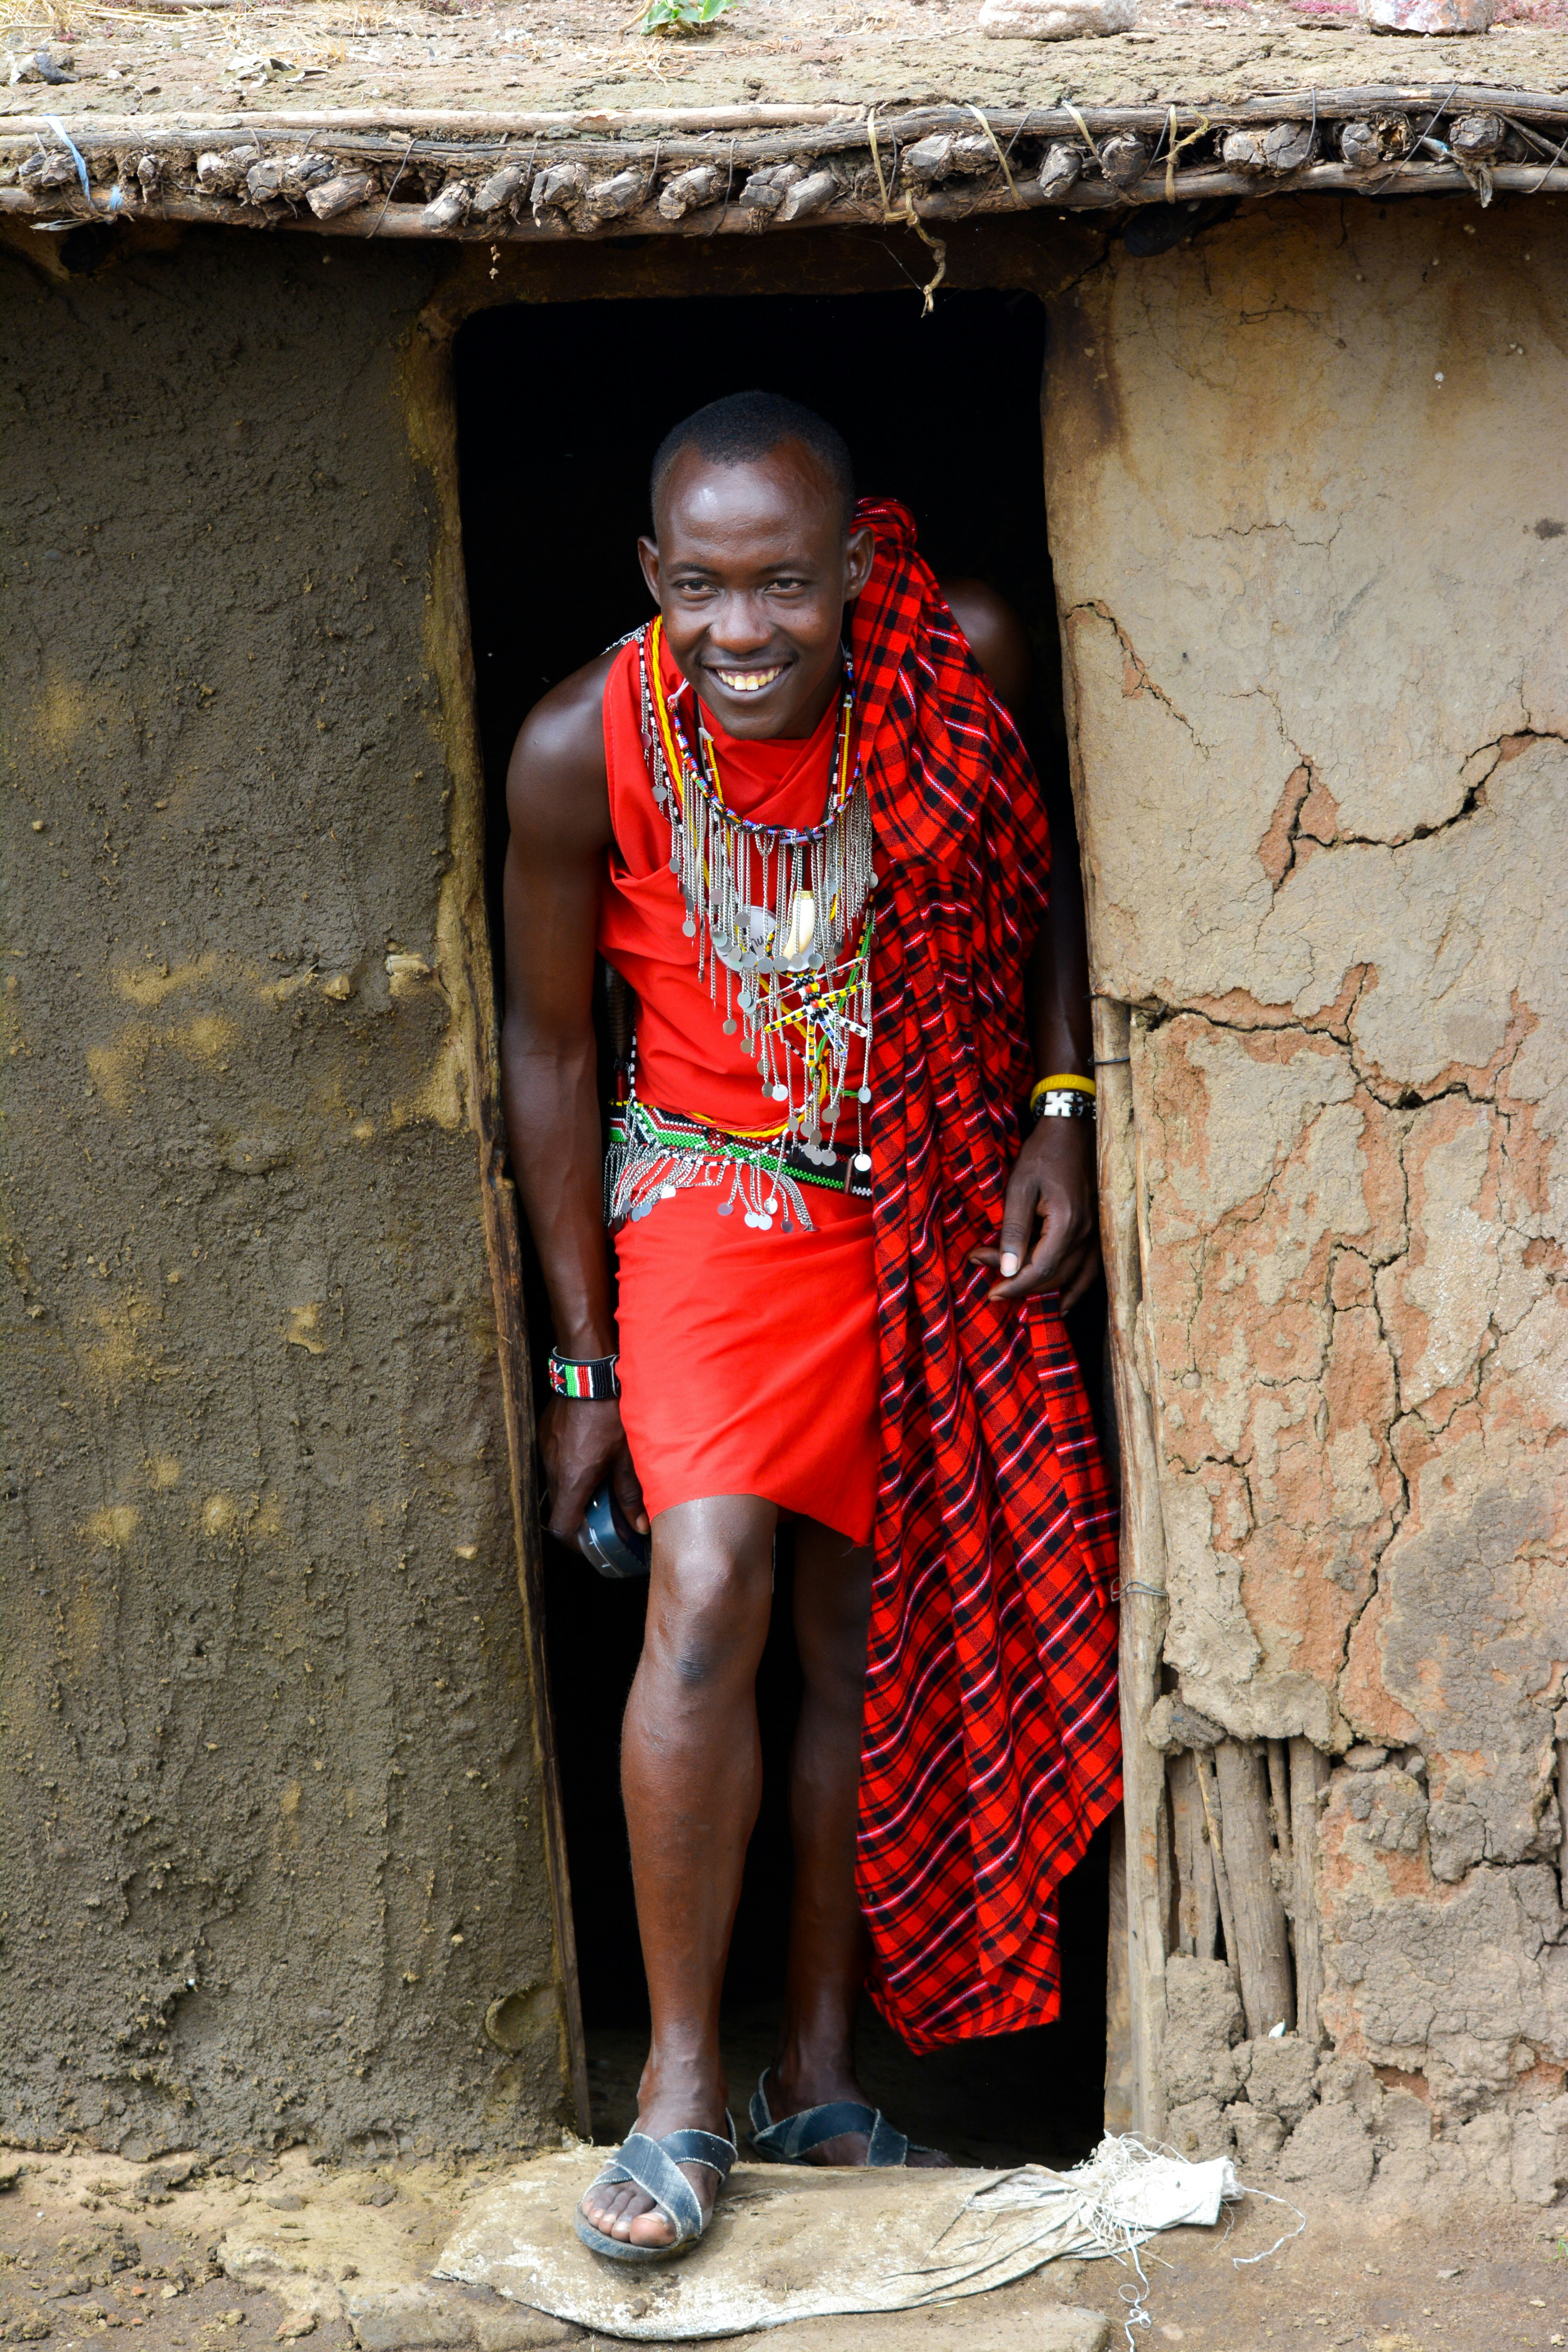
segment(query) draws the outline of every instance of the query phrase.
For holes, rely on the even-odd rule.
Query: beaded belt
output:
[[[717,1213],[729,1216],[740,1205],[747,1225],[765,1232],[779,1219],[784,1230],[814,1231],[804,1192],[815,1188],[868,1201],[872,1197],[869,1157],[863,1150],[825,1142],[820,1146],[737,1135],[689,1118],[650,1107],[634,1095],[614,1106],[605,1161],[605,1220],[611,1228],[647,1216],[658,1203],[689,1189],[725,1189]]]

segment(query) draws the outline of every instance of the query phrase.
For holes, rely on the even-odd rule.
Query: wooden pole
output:
[[[1274,1846],[1270,1830],[1267,1773],[1264,1759],[1254,1743],[1225,1739],[1214,1751],[1226,1873],[1237,1934],[1232,1954],[1249,2035],[1260,2039],[1283,2021],[1288,2031],[1295,2023],[1296,2007],[1285,1912],[1273,1878]]]
[[[0,212],[39,215],[48,223],[145,219],[369,239],[519,244],[589,242],[605,236],[703,236],[758,234],[758,214],[737,204],[706,208],[668,222],[651,205],[632,215],[578,228],[560,214],[515,221],[504,215],[434,226],[424,218],[424,204],[374,201],[322,223],[308,211],[273,204],[263,207],[174,189],[129,198],[119,205],[96,192],[90,205],[72,185],[40,191],[0,186]],[[1256,200],[1277,194],[1390,195],[1460,194],[1471,184],[1457,167],[1406,163],[1375,173],[1352,173],[1342,164],[1321,164],[1281,180],[1212,170],[1177,171],[1172,185],[1177,203],[1231,196]],[[1005,189],[938,194],[913,201],[917,220],[936,223],[996,216],[1024,210],[1110,212],[1121,206],[1165,203],[1164,175],[1156,170],[1130,190],[1080,180],[1063,195],[1047,195],[1035,182],[1019,182],[1016,195]],[[1493,189],[1501,193],[1568,194],[1568,166],[1489,165]],[[789,230],[905,226],[900,219],[886,225],[878,205],[849,196],[783,226]]]
[[[91,142],[209,141],[214,134],[265,138],[300,131],[397,131],[453,142],[496,137],[567,141],[643,132],[658,136],[758,133],[772,129],[811,131],[842,125],[864,143],[868,110],[863,103],[513,111],[447,108],[236,109],[209,112],[116,114],[60,109],[59,117],[79,146]],[[1283,92],[1226,105],[1175,102],[1177,133],[1205,121],[1216,128],[1270,120],[1342,120],[1385,110],[1497,111],[1531,119],[1568,117],[1564,94],[1424,81]],[[1168,127],[1172,107],[1163,104],[1026,108],[1001,105],[984,110],[986,124],[1007,136],[1072,137],[1084,126],[1094,133],[1129,130],[1157,134]],[[976,117],[962,103],[942,102],[878,114],[879,132],[901,143],[939,131],[973,131]],[[1,124],[5,136],[50,137],[51,117],[17,115]]]
[[[1282,1887],[1289,1911],[1291,1874],[1292,1831],[1291,1826],[1288,1743],[1282,1740],[1270,1739],[1266,1742],[1268,1784],[1269,1819],[1275,1843],[1280,1859]]]
[[[1175,1913],[1173,1950],[1189,1956],[1196,1955],[1196,1866],[1193,1847],[1202,1842],[1202,1818],[1189,1757],[1179,1754],[1170,1759],[1167,1769],[1168,1801],[1171,1813],[1176,1878]]]
[[[1166,2116],[1162,2069],[1166,1943],[1170,1904],[1169,1838],[1163,1757],[1144,1738],[1143,1722],[1156,1697],[1166,1616],[1164,1538],[1158,1496],[1156,1442],[1152,1402],[1137,1361],[1137,1314],[1143,1289],[1138,1213],[1139,1171],[1129,1062],[1131,1018],[1127,1006],[1097,996],[1093,1006],[1101,1227],[1108,1287],[1110,1351],[1122,1462],[1121,1564],[1121,1706],[1124,1783],[1124,1888],[1132,2129],[1158,2138]]]
[[[1107,1976],[1107,2035],[1103,2126],[1106,2134],[1120,2136],[1134,2130],[1131,1992],[1127,1912],[1127,1877],[1124,1815],[1117,1815],[1110,1825]]]
[[[1179,1949],[1199,1958],[1211,1959],[1215,1956],[1219,1915],[1215,1870],[1196,1757],[1185,1751],[1171,1758],[1168,1771],[1178,1881],[1177,1909]]]
[[[1232,1977],[1239,1983],[1237,1958],[1238,1939],[1235,1908],[1224,1843],[1222,1811],[1212,1752],[1195,1751],[1192,1756],[1205,1822],[1219,1916],[1225,1940],[1226,1959]]]
[[[1323,1978],[1321,1918],[1316,1877],[1320,1815],[1319,1797],[1330,1780],[1330,1759],[1308,1739],[1299,1736],[1289,1741],[1289,1766],[1294,1932],[1297,2001],[1297,2031],[1314,2048],[1323,2040],[1321,2009]]]

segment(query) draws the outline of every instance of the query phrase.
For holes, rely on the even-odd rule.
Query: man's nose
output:
[[[748,593],[735,592],[725,594],[709,625],[709,638],[717,649],[739,656],[763,650],[773,635],[773,624],[760,599]]]

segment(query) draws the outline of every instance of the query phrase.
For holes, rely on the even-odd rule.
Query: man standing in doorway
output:
[[[510,767],[503,1087],[512,1160],[548,1286],[557,1341],[541,1438],[552,1531],[570,1541],[605,1480],[653,1548],[646,1640],[624,1724],[623,1783],[653,2032],[636,2130],[582,2200],[578,2233],[602,2254],[649,2262],[696,2242],[736,2152],[719,2044],[720,1989],[760,1786],[753,1681],[770,1617],[772,1543],[781,1514],[795,1520],[795,1619],[805,1689],[791,1767],[795,1878],[782,2040],[750,2106],[753,2145],[784,2161],[937,2164],[870,2107],[854,2077],[853,2017],[863,1983],[913,2048],[1043,2022],[1057,2011],[1056,1886],[1118,1799],[1112,1518],[1081,1386],[1059,1319],[1097,1271],[1087,979],[1074,927],[1046,921],[1049,842],[1040,789],[1010,718],[1027,682],[1023,631],[990,590],[932,579],[901,507],[856,499],[847,448],[823,419],[773,394],[720,400],[672,431],[656,457],[642,567],[659,617],[546,695],[521,729]],[[630,985],[637,1026],[605,1152],[591,1005],[596,953]]]

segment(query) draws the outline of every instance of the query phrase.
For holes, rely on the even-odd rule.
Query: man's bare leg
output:
[[[731,1495],[687,1504],[658,1514],[653,1520],[653,1567],[644,1646],[625,1718],[621,1768],[641,1943],[652,2012],[652,2042],[639,2086],[638,2129],[656,2138],[689,2126],[723,2134],[727,2096],[719,2043],[720,1995],[745,1855],[761,1799],[761,1760],[753,1688],[770,1621],[775,1507],[755,1496]],[[675,2232],[645,2192],[626,2184],[589,2193],[582,2206],[587,2220],[606,2234],[638,2245],[668,2245]],[[713,2201],[717,2181],[710,2168],[683,2167],[706,2211]]]
[[[868,2102],[854,2072],[854,2023],[869,1950],[854,1881],[861,1726],[873,1553],[817,1523],[802,1519],[795,1529],[795,1623],[805,1688],[792,1757],[791,1802],[795,1875],[781,2043],[768,2080],[769,2104],[775,2119],[839,2098]],[[864,2162],[868,2136],[849,2133],[822,2144],[810,2159],[828,2165]],[[910,2158],[917,2166],[946,2164],[945,2157]]]

